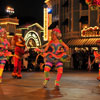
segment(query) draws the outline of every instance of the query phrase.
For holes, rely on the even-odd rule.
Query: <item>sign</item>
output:
[[[100,30],[98,26],[94,26],[96,27],[83,28],[85,29],[81,30],[81,36],[84,37],[100,37]]]

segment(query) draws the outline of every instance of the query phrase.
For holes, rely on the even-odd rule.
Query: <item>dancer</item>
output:
[[[25,46],[25,42],[23,38],[24,37],[18,37],[16,36],[14,37],[16,41],[15,42],[16,48],[15,46],[14,60],[14,70],[12,74],[13,77],[16,78],[21,79],[22,78],[21,71],[22,59],[24,52]],[[18,69],[18,73],[17,71]]]
[[[46,88],[47,86],[47,84],[50,78],[49,77],[49,72],[54,64],[57,70],[57,77],[55,81],[55,89],[59,90],[60,83],[59,85],[59,83],[62,76],[63,70],[63,63],[68,56],[66,53],[67,50],[68,52],[69,48],[61,39],[62,35],[60,29],[56,28],[55,27],[52,31],[51,37],[52,39],[45,48],[44,50],[45,62],[45,66],[44,71],[45,79],[43,83],[43,87]]]
[[[98,74],[97,80],[99,80],[100,82],[100,53],[99,53],[100,50],[98,50],[98,52],[94,51],[95,60],[98,64],[99,62],[99,76]],[[100,40],[97,40],[96,42],[99,46],[100,44]]]
[[[8,51],[8,49],[10,45],[10,44],[7,40],[7,38],[6,33],[7,33],[5,29],[4,28],[0,28],[0,83],[2,83],[2,77],[4,68],[7,58],[7,57],[11,55],[11,52]]]

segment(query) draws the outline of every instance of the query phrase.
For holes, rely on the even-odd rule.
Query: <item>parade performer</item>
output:
[[[5,29],[4,28],[0,28],[0,84],[2,81],[2,77],[4,68],[7,58],[7,57],[11,55],[11,52],[8,51],[8,49],[10,45],[10,44],[7,39],[6,33],[7,33]]]
[[[95,60],[98,64],[99,62],[99,74],[97,78],[97,80],[99,80],[100,82],[100,54],[99,51],[100,51],[99,49],[97,53],[97,51],[94,51]],[[100,45],[100,40],[98,40],[96,41],[97,45]]]
[[[43,87],[46,88],[47,86],[47,84],[50,78],[49,77],[49,72],[51,69],[54,64],[57,70],[57,76],[55,82],[55,89],[59,90],[60,83],[59,85],[59,83],[62,76],[63,70],[63,63],[68,55],[66,53],[67,50],[68,52],[69,48],[61,39],[62,35],[60,29],[56,28],[55,27],[52,31],[51,38],[52,40],[49,42],[48,43],[43,52],[44,52],[43,54],[45,58],[45,64],[44,73],[45,79],[43,83]],[[36,51],[38,51],[37,49]]]
[[[15,40],[18,42],[15,42],[16,48],[15,46],[14,59],[14,70],[12,74],[13,77],[16,78],[21,79],[22,78],[21,71],[22,59],[24,52],[25,46],[25,42],[23,38],[24,37],[17,37],[16,35]],[[17,71],[18,69],[18,73]]]

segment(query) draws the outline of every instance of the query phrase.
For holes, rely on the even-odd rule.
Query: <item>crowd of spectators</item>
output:
[[[93,51],[91,51],[85,50],[87,51],[81,50],[77,50],[79,51],[74,51],[72,55],[71,56],[73,59],[73,66],[74,70],[88,70],[89,63],[89,59],[92,64],[91,65],[91,70],[96,71],[98,71],[98,63],[96,63],[94,59],[95,59],[94,54],[93,56]],[[26,56],[23,57],[22,62],[23,63],[22,66],[22,71],[30,71],[28,72],[35,71],[43,71],[44,67],[44,59],[42,55],[36,52],[32,49],[29,49],[28,55],[27,53]],[[12,73],[14,66],[13,56],[11,57],[10,57],[7,61],[5,65],[4,71],[11,71]]]
[[[88,70],[89,63],[91,63],[91,70],[96,71],[98,71],[98,63],[95,62],[95,58],[93,52],[93,50],[88,51],[90,50],[77,50],[79,51],[74,51],[72,55],[73,61],[73,68],[76,70]]]
[[[22,71],[30,71],[28,72],[35,71],[43,71],[44,63],[44,59],[41,54],[38,53],[33,50],[35,49],[29,49],[29,52],[27,54],[23,55],[22,64]],[[14,56],[10,57],[9,58],[6,62],[5,66],[4,71],[11,71],[12,72],[14,68],[14,62],[13,57]],[[38,57],[37,59],[36,61],[36,57]]]

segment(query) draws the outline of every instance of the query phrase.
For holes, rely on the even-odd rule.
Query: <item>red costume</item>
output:
[[[21,64],[22,66],[21,62],[22,64],[22,59],[24,52],[25,45],[25,41],[21,39],[21,41],[17,42],[16,43],[15,51],[14,58],[14,70],[12,74],[12,76],[16,78],[17,77],[18,78],[22,78],[21,71]],[[17,71],[18,69],[18,73]]]

